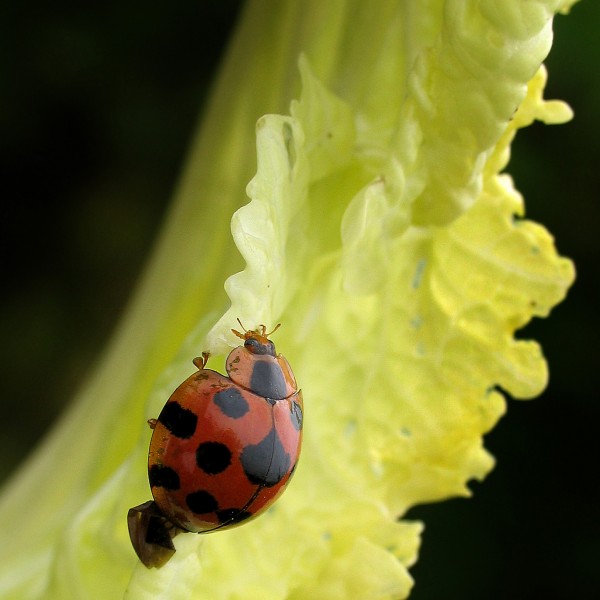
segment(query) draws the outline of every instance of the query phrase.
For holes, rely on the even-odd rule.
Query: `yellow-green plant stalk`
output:
[[[467,481],[484,477],[494,465],[481,440],[506,409],[500,387],[518,399],[536,396],[546,385],[547,368],[538,343],[513,337],[531,318],[545,316],[564,296],[574,276],[572,263],[558,256],[545,228],[524,218],[523,200],[504,170],[515,131],[534,120],[560,124],[572,116],[563,102],[542,100],[545,72],[542,63],[551,46],[553,14],[568,9],[574,0],[336,0],[253,0],[245,10],[155,252],[125,318],[91,378],[51,435],[8,485],[1,500],[0,597],[59,599],[170,598],[235,599],[397,599],[409,596],[422,525],[400,519],[411,505],[469,494]],[[228,533],[177,536],[175,556],[162,569],[146,569],[135,557],[126,530],[127,509],[150,498],[146,474],[146,455],[150,432],[145,420],[156,415],[175,386],[194,370],[190,360],[204,350],[212,352],[210,367],[221,368],[225,353],[237,343],[229,331],[238,316],[247,327],[284,323],[273,339],[292,364],[305,398],[305,443],[295,479],[271,512]]]

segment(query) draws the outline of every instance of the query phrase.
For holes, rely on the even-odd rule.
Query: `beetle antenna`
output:
[[[263,330],[263,336],[264,334],[266,338],[267,337],[271,335],[278,330],[281,325],[281,323],[278,323],[271,332],[265,334]],[[263,329],[266,330],[266,328],[267,327],[261,326],[265,328]]]

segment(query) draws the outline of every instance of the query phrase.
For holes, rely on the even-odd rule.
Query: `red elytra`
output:
[[[283,492],[294,472],[301,448],[303,413],[302,395],[288,362],[282,355],[277,355],[274,344],[268,338],[279,326],[269,333],[263,324],[256,330],[232,331],[245,342],[230,352],[226,360],[227,377],[205,367],[209,354],[193,360],[199,370],[183,382],[170,397],[157,419],[149,421],[153,431],[148,457],[149,479],[154,500],[130,509],[128,515],[129,534],[134,548],[141,561],[148,567],[161,567],[176,552],[171,538],[182,532],[206,533],[228,529],[246,522],[265,511]]]

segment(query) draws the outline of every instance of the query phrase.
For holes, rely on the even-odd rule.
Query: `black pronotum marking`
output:
[[[251,391],[260,396],[278,400],[286,397],[287,391],[285,380],[280,366],[276,363],[270,361],[258,360],[255,364],[251,376],[250,387]]]
[[[276,356],[274,343],[270,340],[263,344],[254,338],[250,338],[245,341],[244,345],[247,350],[253,354],[258,355],[269,355],[274,357]]]
[[[224,415],[236,419],[240,418],[246,414],[249,410],[249,404],[238,389],[231,387],[216,393],[213,399],[214,403],[220,408]]]
[[[154,464],[149,468],[149,481],[151,487],[162,487],[171,490],[178,490],[180,487],[180,480],[176,471],[170,467],[162,465]]]
[[[204,490],[198,490],[200,491],[193,492],[187,495],[186,502],[189,509],[196,514],[203,514],[216,511],[218,508],[218,504],[215,498],[208,492]]]
[[[195,432],[197,424],[197,417],[191,410],[184,408],[176,401],[171,401],[166,404],[160,414],[158,420],[163,425],[175,436],[184,439],[190,438]]]
[[[251,483],[270,487],[275,485],[283,479],[289,470],[291,465],[290,455],[285,450],[275,430],[273,428],[257,445],[249,445],[245,447],[240,457],[240,460],[245,473]]]
[[[212,475],[220,473],[226,469],[231,463],[231,453],[229,449],[225,444],[218,442],[203,442],[198,447],[196,451],[196,460],[198,467],[208,474]]]

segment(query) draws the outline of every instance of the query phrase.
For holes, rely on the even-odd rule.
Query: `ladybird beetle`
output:
[[[161,567],[176,552],[171,538],[182,532],[207,533],[227,529],[246,522],[265,511],[282,493],[293,474],[300,453],[303,417],[302,395],[288,362],[282,355],[276,353],[274,344],[268,338],[279,326],[268,334],[263,324],[256,330],[245,330],[238,318],[244,332],[231,331],[245,342],[231,351],[226,360],[227,377],[205,367],[209,356],[207,352],[193,361],[199,370],[188,378],[173,392],[156,420],[152,419],[148,423],[153,430],[148,457],[148,472],[153,499],[128,511],[129,534],[136,553],[147,567]]]

